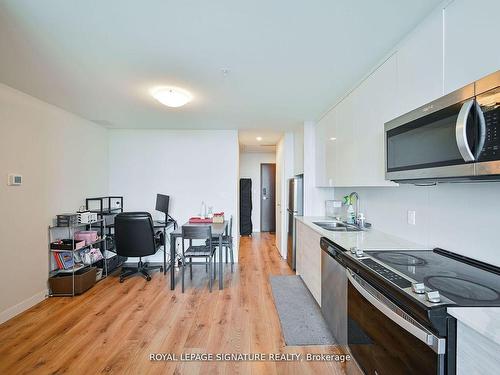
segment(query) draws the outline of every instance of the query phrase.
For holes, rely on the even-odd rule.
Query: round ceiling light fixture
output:
[[[257,136],[256,139],[258,141],[262,141],[262,137],[261,136]]]
[[[162,104],[169,107],[180,107],[186,104],[192,100],[192,95],[186,90],[175,87],[160,87],[152,90],[151,95],[158,101]]]

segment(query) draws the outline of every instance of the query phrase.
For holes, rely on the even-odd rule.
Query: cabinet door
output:
[[[353,178],[356,165],[354,158],[355,152],[355,147],[358,141],[355,133],[354,124],[354,118],[353,97],[354,93],[351,93],[337,105],[336,118],[336,140],[334,141],[336,145],[335,171],[334,182],[335,186],[353,186],[354,178]]]
[[[337,150],[338,158],[337,172],[339,177],[336,181],[336,186],[386,186],[394,184],[385,180],[384,151],[384,123],[394,117],[397,112],[395,102],[397,98],[397,70],[396,59],[393,55],[371,75],[356,88],[339,106],[338,110],[337,139],[339,143]]]
[[[498,15],[500,14],[500,0],[479,0],[475,1],[455,0],[446,7],[444,11],[445,23],[444,30],[444,89],[446,94],[471,82],[500,69],[500,54],[498,46],[498,37],[500,33],[500,24]]]
[[[406,38],[397,52],[397,77],[399,108],[397,116],[408,112],[442,96],[443,92],[443,21],[441,11],[435,11]]]
[[[385,186],[394,184],[385,180],[384,129],[384,123],[396,116],[397,110],[396,106],[397,98],[397,64],[396,57],[394,54],[358,87],[355,99],[356,116],[355,121],[355,131],[357,135],[357,140],[355,158],[357,166],[355,180],[356,186]]]
[[[296,274],[300,275],[305,284],[315,298],[319,305],[321,305],[321,261],[320,234],[314,231],[313,229],[299,221],[297,221],[297,242],[296,265]]]
[[[337,108],[335,107],[328,113],[324,137],[325,151],[325,171],[326,177],[325,184],[330,187],[334,186],[336,181],[337,173],[337,168],[336,170],[337,162],[337,135],[336,122]]]
[[[315,183],[317,187],[323,187],[327,186],[326,155],[326,138],[329,112],[321,119],[316,123],[315,128]]]

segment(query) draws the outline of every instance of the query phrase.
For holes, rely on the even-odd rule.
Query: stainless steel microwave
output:
[[[385,179],[403,183],[454,182],[463,181],[500,180],[500,70],[492,74],[419,108],[390,121],[385,124]]]

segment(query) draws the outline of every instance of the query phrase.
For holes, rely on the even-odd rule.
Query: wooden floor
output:
[[[156,272],[149,283],[140,277],[134,277],[120,284],[116,276],[105,279],[83,295],[72,298],[64,297],[48,299],[24,313],[0,326],[0,374],[92,374],[101,373],[124,374],[344,374],[344,366],[336,362],[309,362],[305,361],[283,362],[248,362],[150,361],[150,353],[220,353],[339,353],[339,349],[333,346],[285,347],[270,288],[269,275],[292,274],[286,262],[281,259],[274,245],[274,235],[257,233],[253,238],[241,238],[239,264],[232,275],[226,267],[225,290],[208,293],[208,278],[203,266],[195,267],[193,282],[187,281],[185,294],[180,293],[180,284],[173,293],[168,286],[169,277]]]

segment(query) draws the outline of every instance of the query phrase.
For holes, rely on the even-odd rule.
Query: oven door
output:
[[[413,319],[364,280],[347,268],[348,286],[348,345],[353,356],[366,374],[391,375],[396,374],[417,375],[432,374],[444,374],[444,363],[446,340],[436,336]]]
[[[479,140],[481,135],[477,120],[477,114],[480,108],[474,99],[474,83],[429,104],[397,118],[385,124],[386,170],[386,179],[398,181],[426,179],[433,180],[474,176],[474,161],[478,155]]]

